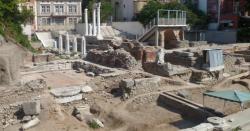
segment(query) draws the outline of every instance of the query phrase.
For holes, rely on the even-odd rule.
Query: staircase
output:
[[[145,27],[142,31],[142,33],[137,36],[137,40],[141,42],[143,42],[147,40],[157,31],[162,29],[169,28],[183,27],[187,26],[186,23],[186,13],[185,11],[177,10],[165,10],[159,9],[157,13],[157,17],[151,20]]]
[[[101,26],[101,33],[105,39],[112,39],[116,37],[128,38],[133,39],[137,36],[134,35],[129,33],[116,29],[111,26]]]
[[[45,47],[46,48],[53,47],[54,45],[55,40],[52,38],[52,36],[51,32],[35,32],[35,33],[37,37],[41,42],[44,48]]]

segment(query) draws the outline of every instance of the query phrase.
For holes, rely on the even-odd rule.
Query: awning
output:
[[[208,96],[217,98],[222,99],[228,101],[240,103],[245,103],[250,102],[250,93],[246,92],[236,91],[218,91],[214,92],[209,92],[203,93],[204,96]]]

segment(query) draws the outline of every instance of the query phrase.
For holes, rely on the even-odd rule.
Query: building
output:
[[[112,0],[112,5],[114,8],[113,7],[114,11],[113,16],[114,21],[131,21],[134,17],[134,0]]]
[[[35,19],[33,19],[29,20],[25,25],[22,25],[24,34],[28,35],[29,37],[33,31],[34,32],[36,28]],[[22,1],[22,3],[19,3],[19,10],[21,10],[25,8],[32,11],[35,15],[35,10],[34,6],[35,4],[35,0],[28,0],[26,1]]]
[[[69,30],[74,28],[74,24],[79,22],[81,20],[82,16],[82,12],[81,5],[82,1],[80,0],[52,0],[48,1],[42,0],[36,0],[35,3],[35,19],[36,31],[40,31],[59,30]]]
[[[209,19],[211,23],[220,23],[220,28],[223,29],[236,29],[238,26],[239,16],[244,15],[245,15],[244,7],[246,0],[196,0],[195,2],[199,9],[201,10],[209,16]]]
[[[112,6],[114,7],[114,11],[113,16],[114,21],[130,21],[134,20],[142,9],[148,2],[150,0],[112,0]],[[158,0],[159,2],[164,3],[168,3],[177,0]]]

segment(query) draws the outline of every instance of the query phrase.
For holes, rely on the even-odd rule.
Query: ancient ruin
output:
[[[139,36],[132,38],[127,33],[114,28],[106,23],[101,23],[101,3],[93,3],[91,14],[84,8],[84,24],[80,25],[82,32],[77,32],[78,28],[65,31],[35,32],[42,46],[37,48],[37,52],[31,52],[19,46],[13,42],[0,37],[0,126],[2,130],[7,131],[25,130],[32,131],[87,131],[91,130],[106,131],[174,131],[178,130],[187,131],[205,131],[220,130],[224,131],[233,130],[250,130],[249,108],[250,76],[249,72],[250,62],[250,43],[237,43],[231,44],[209,43],[203,40],[199,41],[185,40],[185,31],[187,27],[187,12],[180,10],[159,10],[157,17],[144,27],[144,32]],[[160,14],[168,14],[167,18]]]

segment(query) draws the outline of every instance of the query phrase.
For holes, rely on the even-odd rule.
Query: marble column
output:
[[[159,31],[158,28],[155,32],[155,46],[159,46]]]
[[[93,25],[89,24],[89,36],[90,36],[94,35],[92,33],[93,29],[92,31],[92,26]]]
[[[81,50],[81,54],[84,58],[85,57],[87,53],[86,50],[86,39],[83,35],[82,37]]]
[[[69,33],[67,31],[66,36],[66,51],[65,49],[66,53],[70,53],[70,46]]]
[[[101,34],[101,18],[100,14],[101,10],[100,12],[101,2],[100,2],[98,3],[97,4],[97,39],[102,40],[103,38],[103,36]]]
[[[88,22],[88,11],[87,7],[84,11],[85,19],[85,35],[88,36],[89,35]]]
[[[160,45],[159,46],[163,48],[164,48],[165,44],[165,31],[160,31]]]
[[[58,49],[57,45],[57,41],[55,40],[53,41],[54,49],[57,50]]]
[[[93,24],[92,23],[93,27],[93,36],[96,36],[96,2],[93,6],[92,16],[92,20]]]
[[[63,50],[63,41],[61,33],[59,36],[59,52],[61,53]]]
[[[73,48],[73,52],[76,53],[77,53],[77,45],[78,47],[77,42],[77,37],[75,35],[74,39]]]

